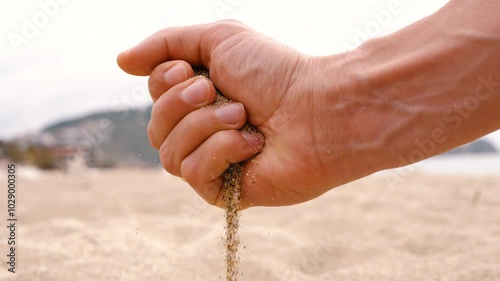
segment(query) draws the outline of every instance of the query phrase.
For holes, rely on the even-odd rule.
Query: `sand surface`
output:
[[[451,280],[500,280],[500,176],[428,176],[414,173],[396,186],[389,184],[384,176],[377,175],[337,188],[317,199],[300,205],[281,208],[255,208],[243,212],[241,223],[241,280]],[[18,251],[17,274],[11,274],[5,270],[5,242],[1,242],[2,269],[0,273],[0,280],[54,281],[224,280],[223,211],[203,203],[185,183],[159,170],[109,170],[73,175],[61,175],[54,173],[24,176],[19,172],[18,190],[19,194]],[[1,230],[1,238],[5,240],[6,230]]]

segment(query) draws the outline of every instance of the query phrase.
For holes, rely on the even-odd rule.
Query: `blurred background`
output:
[[[0,137],[3,156],[44,169],[67,167],[72,158],[82,158],[88,166],[105,168],[123,166],[159,166],[156,151],[149,147],[145,132],[152,104],[147,91],[147,78],[127,76],[116,66],[115,59],[119,52],[138,43],[147,36],[164,27],[204,23],[227,18],[237,19],[265,34],[308,54],[327,55],[355,48],[365,40],[393,32],[439,9],[447,1],[381,1],[338,3],[323,1],[304,2],[225,0],[203,1],[126,1],[27,0],[1,3],[0,16],[0,82],[1,88],[0,101],[3,107],[0,113]],[[500,148],[500,133],[497,132],[472,145],[456,150],[462,155],[480,152],[483,159]],[[470,168],[478,168],[476,162]],[[483,166],[492,169],[491,164]]]
[[[116,55],[164,27],[206,23],[228,18],[236,19],[281,42],[310,55],[328,55],[353,49],[368,39],[391,33],[436,11],[448,1],[441,0],[308,1],[222,0],[146,0],[138,1],[25,0],[0,2],[0,168],[17,163],[19,206],[19,273],[16,280],[223,280],[224,273],[222,236],[224,219],[221,211],[206,204],[182,181],[169,175],[161,169],[156,151],[149,146],[146,131],[152,105],[147,88],[147,78],[127,75],[116,66]],[[500,203],[500,135],[498,131],[477,141],[411,166],[383,172],[335,189],[315,200],[298,205],[280,208],[255,208],[245,211],[242,220],[242,280],[499,280],[500,232],[498,207]],[[4,257],[6,230],[2,227],[0,253]],[[11,274],[1,266],[0,280],[13,280]],[[0,200],[4,202],[5,186],[0,186]],[[6,168],[1,168],[0,177],[6,178]]]

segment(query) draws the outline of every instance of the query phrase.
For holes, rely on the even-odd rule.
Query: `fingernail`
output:
[[[175,85],[186,80],[187,78],[187,71],[184,65],[180,63],[178,63],[168,70],[165,74],[165,81],[170,85]]]
[[[199,105],[205,103],[208,99],[209,87],[208,83],[205,78],[201,78],[194,82],[185,89],[182,92],[182,98],[186,104]]]
[[[247,141],[248,144],[255,147],[261,147],[264,143],[264,136],[259,132],[254,132],[242,131],[241,133],[243,138]]]
[[[244,109],[242,104],[238,103],[232,103],[225,106],[219,107],[218,107],[215,112],[217,118],[223,123],[229,124],[233,125],[239,123],[243,117],[244,113]]]

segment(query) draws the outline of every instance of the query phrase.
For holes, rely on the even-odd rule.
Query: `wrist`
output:
[[[385,150],[384,140],[381,134],[388,125],[389,116],[394,116],[386,109],[388,104],[376,98],[365,74],[366,58],[367,53],[357,50],[333,56],[314,58],[312,63],[314,71],[312,75],[314,83],[312,93],[315,106],[314,111],[318,119],[312,122],[312,129],[318,139],[326,139],[325,144],[318,148],[318,156],[323,164],[331,169],[333,185],[337,185],[336,181],[341,174],[344,183],[389,167],[388,160]]]

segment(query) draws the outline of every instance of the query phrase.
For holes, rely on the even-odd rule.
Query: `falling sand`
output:
[[[226,281],[233,281],[237,280],[238,274],[238,268],[239,258],[237,254],[239,243],[238,228],[239,230],[239,214],[240,194],[243,178],[243,172],[244,162],[230,164],[228,169],[224,172],[224,185],[225,193],[223,198],[225,209],[226,230],[224,239],[226,252]],[[231,102],[228,98],[224,97],[219,90],[216,89],[216,100],[212,106],[221,106]],[[210,78],[208,69],[201,67],[193,67],[195,75],[201,75]],[[241,130],[253,133],[258,133],[259,131],[247,123]]]

